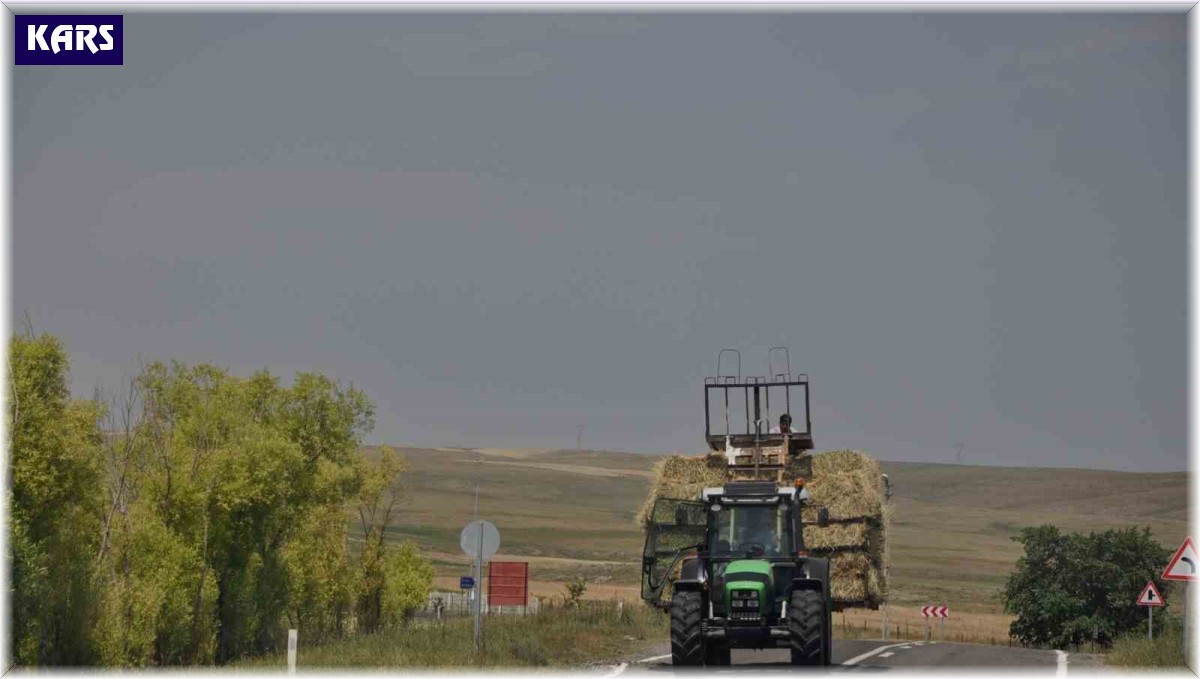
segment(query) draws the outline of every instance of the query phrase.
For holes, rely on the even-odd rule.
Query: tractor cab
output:
[[[778,617],[792,581],[797,574],[796,561],[805,555],[801,510],[809,502],[808,493],[803,488],[782,486],[769,482],[731,482],[722,487],[704,489],[699,502],[664,498],[657,500],[647,522],[643,564],[642,597],[653,605],[664,605],[664,588],[674,583],[677,590],[681,581],[692,581],[706,585],[716,612],[744,605],[731,602],[733,587],[741,582],[762,595],[753,604],[762,615]],[[817,507],[818,523],[824,524],[829,516],[823,507]]]

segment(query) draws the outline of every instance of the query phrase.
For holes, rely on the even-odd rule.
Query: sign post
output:
[[[931,618],[939,618],[939,634],[941,642],[945,640],[944,631],[944,620],[949,616],[949,608],[946,606],[923,606],[920,610],[926,622],[926,641],[931,641]]]
[[[1155,607],[1160,607],[1164,605],[1161,595],[1155,585],[1153,581],[1149,581],[1140,594],[1136,602],[1137,605],[1148,607],[1149,614],[1148,627],[1148,639],[1153,640],[1153,611]]]
[[[500,544],[500,535],[494,524],[483,520],[477,520],[469,523],[464,527],[460,535],[460,548],[474,560],[476,578],[471,580],[475,601],[475,622],[474,626],[475,648],[477,654],[482,648],[482,595],[480,584],[483,574],[483,564],[497,551]]]
[[[884,579],[885,591],[890,592],[891,590],[889,576],[890,563],[889,550],[890,538],[886,534],[888,522],[883,522],[883,529],[885,532],[883,541],[884,557]],[[886,594],[882,606],[882,639],[887,642],[889,639],[888,609],[889,609],[888,597]],[[892,492],[890,483],[890,479],[887,474],[881,474],[881,479],[883,486],[883,493],[885,502],[890,503]]]
[[[1193,540],[1188,536],[1169,562],[1161,577],[1165,580],[1180,581],[1184,583],[1183,602],[1183,627],[1182,644],[1185,662],[1190,660],[1188,656],[1189,608],[1190,582],[1194,581],[1200,576],[1197,572],[1197,566],[1200,561]]]

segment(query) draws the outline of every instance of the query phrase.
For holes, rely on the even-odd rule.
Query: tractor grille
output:
[[[757,621],[761,619],[760,601],[757,592],[753,590],[733,590],[731,594],[730,607],[730,619],[734,621]]]

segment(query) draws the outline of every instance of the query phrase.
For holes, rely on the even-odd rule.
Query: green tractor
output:
[[[674,666],[729,666],[732,649],[790,648],[792,665],[821,666],[832,664],[832,609],[829,560],[810,556],[805,547],[802,511],[810,502],[803,478],[811,472],[811,424],[808,416],[808,377],[783,373],[767,380],[729,375],[706,379],[705,404],[711,421],[710,395],[714,394],[725,401],[724,431],[714,431],[710,420],[706,435],[714,452],[725,451],[725,463],[729,480],[723,486],[706,488],[693,500],[658,498],[647,520],[641,596],[651,604],[668,608],[671,619],[671,655]],[[792,389],[803,394],[804,430],[793,430],[786,426],[763,432],[763,407],[769,415],[771,394],[789,410],[793,404]],[[744,401],[748,431],[729,432],[729,395]],[[822,507],[816,507],[817,525],[828,524],[828,512]]]

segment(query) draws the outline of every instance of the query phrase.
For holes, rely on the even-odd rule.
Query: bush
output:
[[[1026,644],[1064,648],[1090,642],[1095,631],[1097,643],[1107,647],[1116,638],[1138,628],[1146,613],[1132,604],[1148,580],[1154,580],[1162,592],[1164,584],[1158,578],[1166,564],[1170,552],[1153,540],[1149,529],[1128,528],[1088,534],[1062,534],[1054,525],[1023,529],[1017,540],[1025,545],[1025,554],[1017,561],[1017,568],[1010,576],[1003,593],[1006,611],[1017,616],[1010,628],[1013,636]]]
[[[581,577],[564,584],[564,605],[568,607],[578,607],[583,597],[587,590],[587,580]]]

